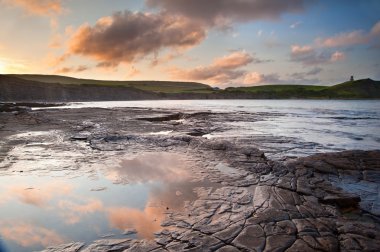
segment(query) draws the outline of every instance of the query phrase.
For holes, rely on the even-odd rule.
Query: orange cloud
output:
[[[92,58],[104,65],[111,66],[116,66],[121,63],[131,63],[139,60],[148,55],[157,54],[164,49],[183,50],[195,46],[205,39],[206,35],[206,31],[199,24],[184,17],[170,15],[163,13],[156,14],[126,11],[117,13],[112,16],[100,18],[94,26],[84,24],[75,31],[69,40],[68,54],[73,54],[80,55]]]
[[[45,62],[47,65],[51,67],[55,67],[61,64],[67,60],[70,56],[70,55],[66,53],[60,56],[56,56],[52,54],[48,54],[46,58],[45,57]]]
[[[15,185],[10,187],[6,190],[5,194],[9,195],[9,197],[16,197],[22,202],[26,204],[33,205],[38,207],[42,207],[46,206],[47,202],[53,198],[58,195],[66,195],[70,194],[72,190],[72,186],[63,182],[56,181],[51,183],[43,184],[35,188],[27,188],[23,185]]]
[[[62,74],[73,73],[77,73],[85,71],[89,69],[90,68],[84,65],[80,65],[82,66],[74,67],[64,67],[59,69],[55,71],[55,73]]]
[[[0,233],[2,237],[6,239],[14,242],[24,247],[36,245],[41,245],[45,247],[55,245],[61,244],[65,242],[65,239],[58,234],[54,231],[43,227],[39,227],[28,223],[15,222],[11,222],[7,223],[3,222],[0,226]]]
[[[321,38],[317,38],[316,40],[316,44],[321,47],[341,47],[348,46],[365,44],[369,44],[373,43],[377,39],[379,39],[380,35],[380,22],[379,20],[376,24],[375,23],[369,32],[368,32],[361,30],[357,30],[349,32],[340,33],[331,37],[323,39]]]
[[[132,229],[130,228],[136,229],[140,238],[150,239],[154,238],[154,233],[162,229],[161,225],[160,225],[164,218],[161,208],[152,207],[146,208],[142,212],[141,210],[123,207],[118,208],[117,207],[113,208],[110,208],[107,210],[108,214],[109,223],[111,227],[116,228],[121,230]]]
[[[254,58],[250,55],[244,51],[238,51],[230,54],[221,58],[216,59],[213,64],[214,67],[228,69],[233,69],[241,67],[249,64],[249,63],[253,62]]]
[[[103,211],[103,203],[100,201],[96,199],[90,199],[89,201],[83,204],[80,204],[72,202],[67,200],[63,200],[59,201],[58,206],[62,211],[61,215],[64,217],[65,221],[69,224],[73,224],[78,223],[83,215],[90,214],[95,212],[99,212]]]
[[[6,0],[6,2],[10,5],[22,8],[28,12],[29,13],[34,15],[49,16],[53,16],[57,15],[62,14],[63,11],[62,2],[61,0]]]
[[[245,66],[251,63],[260,63],[265,61],[255,58],[251,55],[244,51],[238,51],[222,57],[215,59],[211,65],[207,66],[200,66],[189,70],[176,68],[176,67],[168,69],[169,74],[175,79],[191,80],[206,81],[212,84],[219,84],[226,85],[242,77],[246,74],[246,71],[240,69]]]
[[[354,45],[361,44],[365,44],[369,42],[370,38],[362,31],[357,30],[359,31],[354,31],[346,33],[342,33],[325,39],[317,39],[316,43],[320,46],[325,47],[336,47]]]
[[[262,75],[260,73],[256,72],[250,72],[252,73],[247,73],[244,77],[243,84],[247,85],[251,85],[259,83],[263,82],[262,81]]]

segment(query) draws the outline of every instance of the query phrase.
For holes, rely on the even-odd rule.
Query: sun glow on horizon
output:
[[[6,64],[2,61],[0,61],[0,74],[5,74],[6,70]]]

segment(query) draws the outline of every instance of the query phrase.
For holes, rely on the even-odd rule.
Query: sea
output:
[[[71,103],[61,108],[84,108],[95,107],[104,108],[123,107],[165,109],[179,111],[205,111],[225,113],[245,113],[266,115],[260,120],[237,122],[226,122],[229,126],[229,130],[208,135],[207,138],[232,136],[237,137],[250,137],[263,139],[264,136],[279,139],[290,139],[299,146],[286,147],[281,155],[305,156],[316,153],[347,150],[367,150],[380,149],[380,100],[160,100],[158,101],[122,101]],[[268,147],[258,145],[264,149]]]

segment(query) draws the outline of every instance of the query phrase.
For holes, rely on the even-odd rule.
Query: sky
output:
[[[56,74],[81,78],[119,80],[164,80],[200,82],[223,88],[229,86],[246,86],[270,84],[301,84],[330,85],[349,80],[351,74],[357,79],[365,78],[380,79],[380,0],[186,0],[0,0],[0,74]]]

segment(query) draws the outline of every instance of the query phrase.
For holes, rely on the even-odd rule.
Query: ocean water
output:
[[[98,107],[104,108],[121,107],[155,108],[190,111],[203,111],[258,114],[264,115],[260,119],[239,121],[226,122],[230,130],[211,134],[207,137],[250,137],[259,139],[263,143],[266,137],[274,137],[278,139],[292,140],[293,145],[284,147],[281,155],[290,155],[299,156],[322,152],[358,149],[365,150],[380,149],[380,100],[176,100],[164,101],[126,101],[71,103],[63,108],[71,108]],[[258,147],[270,151],[270,146],[258,143]]]

